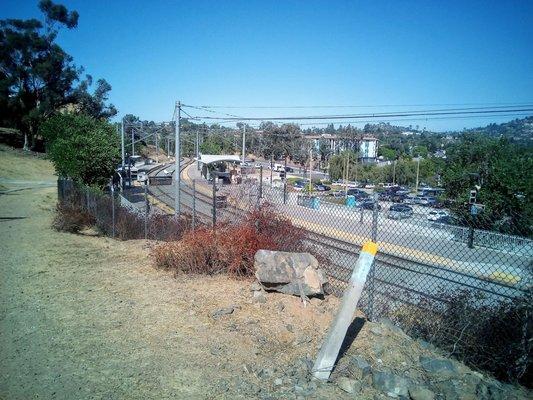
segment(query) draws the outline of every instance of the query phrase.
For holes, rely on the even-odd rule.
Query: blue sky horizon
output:
[[[254,106],[358,106],[353,108],[293,109],[225,109],[219,111],[249,117],[383,112],[438,108],[442,105],[517,104],[533,103],[533,26],[529,23],[533,14],[533,2],[521,1],[450,1],[445,3],[421,1],[332,2],[320,1],[153,1],[98,1],[67,0],[58,2],[80,13],[78,29],[61,31],[57,42],[94,78],[105,78],[113,87],[109,100],[119,109],[119,116],[130,113],[148,120],[163,121],[172,119],[174,101],[197,105]],[[516,115],[506,114],[498,117],[485,118],[423,119],[401,122],[391,119],[391,124],[420,126],[433,130],[455,130],[511,120]],[[4,0],[0,6],[0,18],[41,18],[36,1]],[[192,115],[210,115],[205,112],[188,109]]]

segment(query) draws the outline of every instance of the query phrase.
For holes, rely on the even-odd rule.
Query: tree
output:
[[[112,176],[120,160],[119,139],[113,126],[107,122],[81,114],[66,113],[56,115],[46,120],[41,126],[39,132],[46,140],[47,152],[54,165],[59,176],[68,177],[83,184],[104,187]]]
[[[76,67],[71,57],[55,42],[61,25],[71,30],[77,26],[79,17],[76,11],[69,12],[65,7],[48,0],[40,0],[39,8],[45,17],[45,24],[35,19],[24,20],[16,19],[0,20],[0,121],[2,125],[19,129],[24,134],[26,150],[29,146],[29,138],[34,144],[39,124],[63,107],[78,112],[85,112],[96,117],[108,117],[117,113],[113,106],[106,107],[104,103],[107,99],[107,94],[112,87],[103,80],[99,80],[93,95],[87,92],[93,79],[86,79],[76,88],[75,84],[84,69]]]

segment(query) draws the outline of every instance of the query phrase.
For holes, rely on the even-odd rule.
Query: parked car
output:
[[[427,218],[428,221],[438,221],[440,217],[441,218],[444,217],[449,216],[449,213],[447,211],[441,210],[433,210],[428,213]]]
[[[314,189],[318,191],[330,191],[331,189],[331,187],[327,185],[321,184],[314,184]]]
[[[365,200],[358,205],[364,209],[371,210],[375,209],[374,208],[375,201],[371,199],[367,199],[369,200]],[[377,207],[377,209],[381,211],[382,207],[378,202]]]
[[[359,189],[357,189],[351,188],[353,189],[348,189],[347,194],[347,195],[354,196],[357,198],[365,198],[369,197],[368,193],[365,192]]]
[[[343,190],[337,190],[335,191],[331,191],[329,194],[328,192],[328,196],[331,196],[336,198],[340,198],[345,196],[345,191]]]
[[[294,172],[294,169],[291,167],[288,166],[284,167],[284,168],[286,172],[290,173]]]
[[[460,220],[457,218],[451,215],[445,215],[447,216],[442,216],[433,221],[433,222],[432,226],[437,227],[443,227],[443,225],[460,225]]]
[[[413,211],[412,207],[406,205],[400,204],[393,204],[395,205],[391,205],[387,214],[387,218],[394,219],[404,219],[409,218],[413,215]]]
[[[413,196],[409,195],[404,198],[403,203],[408,204],[417,204],[418,200],[416,196]]]
[[[417,204],[423,206],[431,206],[437,202],[436,198],[432,197],[416,196],[415,200],[414,200],[416,205]]]

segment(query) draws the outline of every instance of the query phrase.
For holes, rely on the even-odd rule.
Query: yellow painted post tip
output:
[[[376,255],[378,248],[377,244],[371,241],[370,241],[363,243],[362,251],[370,254],[374,256]]]

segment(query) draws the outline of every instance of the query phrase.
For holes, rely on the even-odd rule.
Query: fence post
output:
[[[374,320],[375,282],[375,273],[376,263],[373,263],[370,269],[369,274],[369,294],[368,318],[371,322]],[[379,213],[379,209],[378,194],[374,193],[373,197],[374,203],[373,202],[372,219],[372,226],[371,239],[373,243],[377,243],[377,234]]]
[[[212,219],[213,227],[215,227],[216,223],[216,179],[215,174],[212,174]]]
[[[149,205],[147,194],[147,189],[148,185],[147,182],[145,182],[144,187],[145,206],[145,210],[144,227],[144,236],[145,240],[147,240],[148,226]]]
[[[263,195],[263,167],[261,164],[260,169],[260,177],[259,194],[259,199],[262,199]]]
[[[111,197],[111,201],[112,221],[112,238],[115,238],[115,212],[114,197],[115,197],[114,193],[114,189],[113,180],[111,180],[110,189]]]
[[[194,178],[192,181],[192,228],[195,229],[196,221],[196,182]]]
[[[360,211],[360,221],[361,225],[363,223],[364,213],[364,208],[361,204]]]
[[[287,202],[287,186],[286,179],[284,180],[283,193],[283,204],[286,204]]]

